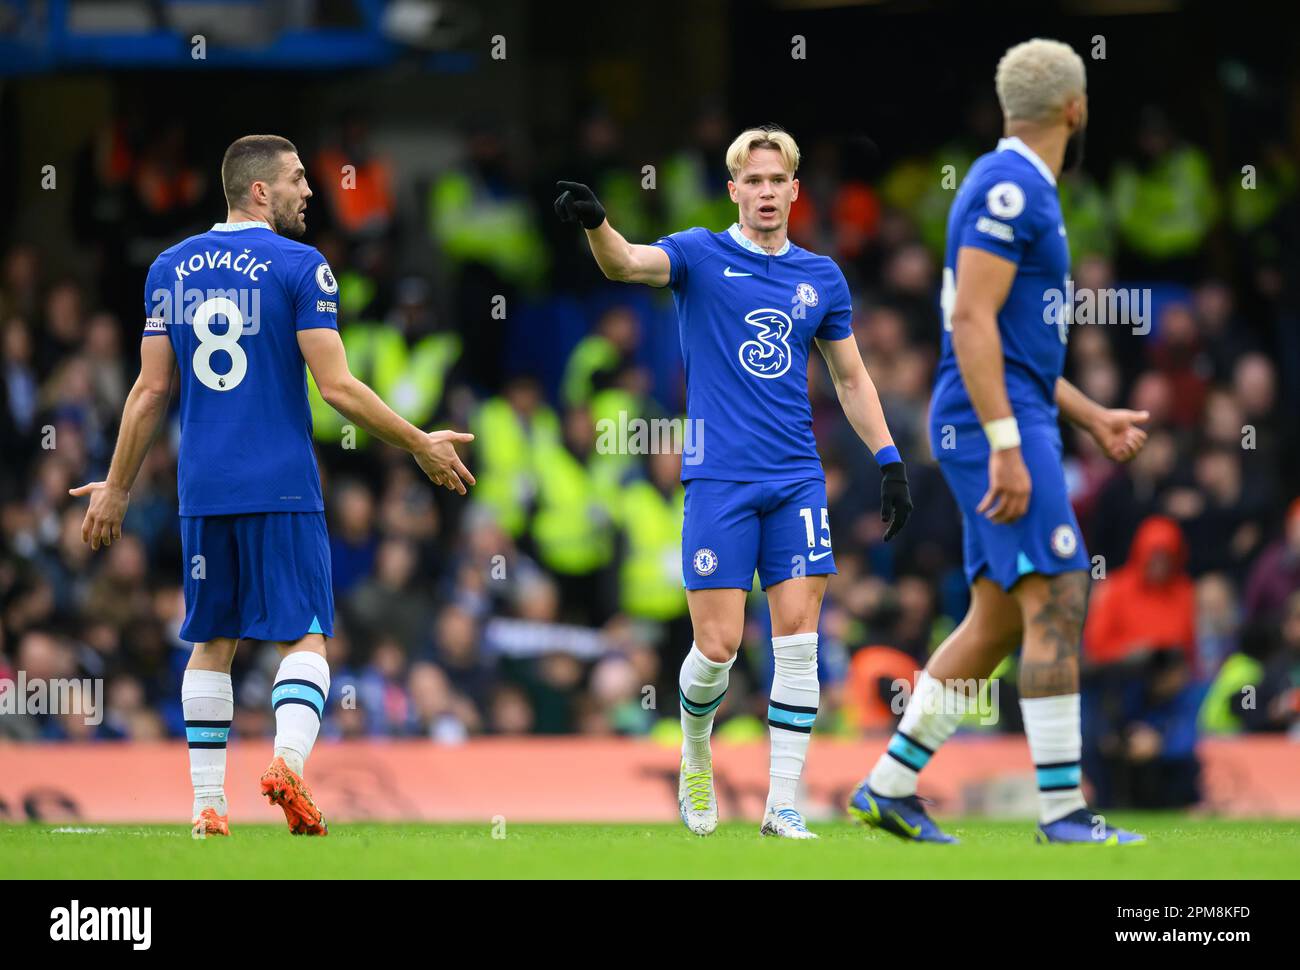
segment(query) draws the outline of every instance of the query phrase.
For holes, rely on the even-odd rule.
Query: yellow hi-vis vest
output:
[[[638,481],[624,490],[620,504],[620,523],[627,539],[626,556],[621,565],[619,577],[621,608],[628,615],[654,621],[668,621],[683,615],[687,608],[681,565],[681,539],[685,490],[679,485],[672,497],[666,497],[649,481]]]
[[[428,199],[431,228],[444,254],[454,262],[477,262],[492,267],[502,278],[523,286],[535,286],[544,278],[549,264],[549,255],[536,223],[536,217],[528,200],[522,197],[493,198],[479,188],[468,172],[448,171],[434,180],[429,189]]]
[[[722,231],[738,220],[738,205],[731,201],[726,186],[726,171],[705,172],[702,159],[696,153],[685,151],[672,156],[662,167],[659,185],[665,208],[666,232],[674,232],[686,227],[700,226],[713,231]]]
[[[619,351],[609,339],[597,333],[583,338],[575,347],[567,361],[561,385],[564,402],[568,407],[586,406],[594,394],[593,379],[596,372],[614,367],[619,361]]]
[[[470,424],[475,436],[475,499],[491,509],[500,526],[515,539],[524,531],[528,506],[537,491],[536,472],[537,454],[548,450],[561,439],[560,424],[554,412],[548,407],[539,407],[526,424],[503,397],[493,397],[481,405]]]
[[[566,575],[584,575],[609,564],[613,560],[614,536],[612,511],[590,468],[569,452],[561,442],[557,441],[550,446],[538,448],[536,468],[538,491],[537,509],[532,522],[532,535],[540,559],[551,570]]]
[[[1067,229],[1072,264],[1076,265],[1085,256],[1112,256],[1115,246],[1115,232],[1108,199],[1102,189],[1085,174],[1081,172],[1061,180],[1058,187],[1063,222]]]
[[[1143,171],[1131,163],[1123,163],[1114,172],[1110,191],[1112,207],[1120,235],[1126,244],[1142,257],[1155,260],[1187,256],[1197,251],[1218,215],[1218,201],[1208,159],[1199,149],[1186,146],[1174,150],[1157,161],[1151,169]]]
[[[375,323],[355,323],[342,328],[341,335],[351,372],[370,386],[397,413],[418,427],[425,427],[433,418],[442,400],[447,374],[460,356],[461,342],[457,335],[449,333],[428,334],[410,348],[401,332],[391,326]],[[346,419],[325,402],[313,380],[309,378],[309,394],[315,437],[319,440],[334,443],[339,441]],[[365,432],[357,428],[355,442],[359,447],[367,441]]]
[[[1233,708],[1233,702],[1240,697],[1247,686],[1259,684],[1264,675],[1264,666],[1253,658],[1241,653],[1234,653],[1225,660],[1206,693],[1198,714],[1198,726],[1202,732],[1213,734],[1228,734],[1239,733],[1243,728],[1240,716]]]

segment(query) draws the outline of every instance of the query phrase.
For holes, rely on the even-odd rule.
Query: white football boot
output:
[[[679,778],[679,807],[681,818],[688,829],[696,835],[705,836],[714,832],[718,822],[718,809],[711,766],[699,771],[688,771],[686,763],[682,761]]]
[[[785,838],[805,840],[820,838],[808,830],[800,813],[793,808],[787,807],[774,810],[768,809],[763,820],[759,835],[766,836],[777,836]]]

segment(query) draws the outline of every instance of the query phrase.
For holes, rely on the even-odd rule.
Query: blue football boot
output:
[[[1140,844],[1146,841],[1144,836],[1107,825],[1103,817],[1083,807],[1051,823],[1040,824],[1036,833],[1036,841],[1040,844],[1056,843],[1117,845]]]
[[[849,814],[864,824],[883,830],[909,841],[955,844],[958,840],[942,831],[928,815],[919,796],[915,795],[897,798],[884,796],[872,791],[865,780],[854,790],[848,805]]]

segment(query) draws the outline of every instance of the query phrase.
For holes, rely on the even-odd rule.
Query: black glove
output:
[[[580,183],[560,181],[556,185],[561,191],[554,204],[555,211],[563,223],[578,221],[588,230],[597,229],[606,219],[605,210],[589,187]]]
[[[904,464],[901,460],[882,466],[881,519],[889,524],[883,538],[887,542],[900,532],[906,523],[913,509]]]

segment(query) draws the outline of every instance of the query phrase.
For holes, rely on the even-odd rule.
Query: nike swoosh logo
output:
[[[918,825],[911,825],[904,820],[898,812],[890,810],[890,814],[898,825],[913,838],[920,834],[922,828]]]
[[[733,272],[729,266],[724,269],[724,276],[729,277],[744,277],[753,276],[753,273],[737,272]]]
[[[809,554],[809,561],[816,561],[827,556],[831,554],[831,551],[827,550],[829,551],[815,554]]]
[[[815,720],[815,716],[810,715],[800,716],[796,715],[793,719],[794,726],[804,726],[813,724]]]

